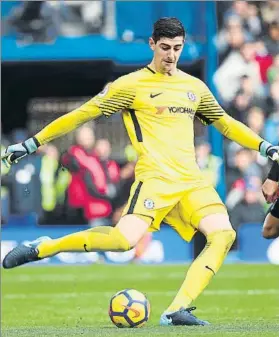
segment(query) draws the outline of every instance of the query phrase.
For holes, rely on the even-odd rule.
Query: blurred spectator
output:
[[[270,87],[270,96],[268,99],[268,104],[270,108],[270,112],[279,112],[279,81],[276,81],[272,83]]]
[[[279,4],[278,0],[268,0],[264,1],[261,1],[260,4],[260,12],[264,23],[269,24],[273,22],[279,18]]]
[[[46,43],[52,41],[57,35],[57,28],[54,15],[51,9],[50,2],[46,1],[24,1],[21,7],[16,7],[16,9],[8,20],[8,26],[17,33],[17,40],[22,43],[26,44],[27,43],[42,42]]]
[[[259,165],[254,161],[253,152],[250,150],[239,147],[237,143],[235,147],[231,146],[227,152],[227,156],[233,159],[233,163],[229,162],[231,165],[227,173],[227,179],[228,191],[238,179],[242,176],[246,181],[251,176],[256,176],[262,178],[262,171]],[[234,144],[236,143],[231,143]]]
[[[41,153],[42,157],[41,170],[40,175],[41,187],[42,207],[43,213],[39,220],[40,224],[45,224],[43,223],[52,224],[63,223],[65,220],[65,214],[67,211],[65,208],[65,199],[66,191],[68,187],[70,180],[70,175],[68,171],[61,169],[59,162],[59,157],[60,155],[57,148],[52,144],[47,144],[39,148],[38,153]]]
[[[104,23],[104,2],[102,1],[84,1],[84,4],[81,9],[82,18],[84,22],[87,32],[88,33],[100,33]],[[72,3],[72,0],[67,2]],[[79,2],[81,1],[76,1]]]
[[[246,122],[247,126],[251,129],[257,134],[263,137],[264,131],[265,115],[262,109],[258,107],[254,106],[253,107],[249,109]]]
[[[42,205],[44,210],[48,212],[53,211],[55,207],[56,202],[55,179],[56,172],[58,168],[59,162],[59,153],[56,147],[51,144],[47,144],[40,148],[38,153],[42,153],[42,166],[40,174],[42,185]]]
[[[261,34],[262,30],[262,25],[261,20],[259,14],[259,10],[257,6],[253,3],[252,2],[248,2],[246,17],[246,21],[244,25],[245,26],[246,26],[248,30],[254,37],[258,37]]]
[[[80,0],[78,1],[51,1],[50,4],[56,12],[59,19],[59,26],[60,34],[64,36],[80,36],[88,34],[92,34],[101,33],[103,28],[105,19],[104,14],[104,1],[84,1]]]
[[[279,53],[279,19],[277,16],[277,19],[278,21],[274,21],[269,24],[268,28],[268,32],[266,36],[264,38],[264,43],[268,51],[271,55],[276,55]]]
[[[269,68],[267,72],[267,75],[269,84],[271,84],[276,81],[279,81],[279,54],[277,54],[274,58],[273,63]]]
[[[238,19],[241,23],[242,27],[243,27],[254,36],[257,36],[261,34],[262,28],[261,20],[260,20],[258,7],[253,3],[246,1],[234,1],[232,4],[231,8],[228,9],[225,14],[225,21],[229,21],[232,17]]]
[[[233,226],[236,230],[241,224],[250,223],[262,223],[265,217],[265,213],[262,200],[261,187],[261,180],[257,177],[250,177],[245,184],[245,188],[244,199],[236,205],[230,213],[230,218]]]
[[[250,97],[241,91],[240,92],[236,94],[236,95],[229,106],[228,105],[228,109],[232,116],[238,120],[242,122],[245,120],[247,111],[250,107],[251,106],[250,99],[252,97]]]
[[[5,186],[1,190],[1,195],[4,207],[4,214],[29,214],[35,212],[39,219],[40,223],[59,223],[63,222],[63,215],[56,212],[58,204],[63,204],[65,192],[69,182],[69,176],[67,171],[59,171],[59,153],[56,147],[51,144],[42,146],[34,155],[22,160],[18,165],[13,165],[9,170],[2,166],[2,185]],[[26,132],[23,130],[16,130],[13,134],[13,139],[19,142],[26,138]]]
[[[245,75],[251,78],[255,94],[261,94],[262,89],[261,85],[261,81],[259,65],[255,60],[256,51],[254,43],[246,43],[241,46],[239,50],[232,51],[217,70],[214,76],[214,82],[220,95],[222,100],[226,103],[231,102],[240,88],[240,79]],[[229,85],[224,85],[225,83],[229,83]]]
[[[42,213],[42,206],[41,202],[42,198],[41,193],[41,179],[40,181],[41,163],[42,157],[40,153],[33,154],[35,155],[24,158],[17,165],[13,165],[9,170],[2,169],[6,174],[2,178],[2,183],[7,189],[10,201],[9,204],[9,212],[12,214],[29,214],[33,212],[37,213],[39,217]],[[11,139],[12,143],[16,143],[24,141],[28,136],[26,130],[20,129],[14,129],[11,135]]]
[[[77,146],[78,145],[87,151],[85,152],[89,152],[93,151],[95,144],[95,140],[94,125],[93,125],[90,123],[86,124],[85,124],[78,129],[77,129],[75,134]]]
[[[253,84],[252,78],[246,75],[244,75],[239,79],[240,81],[240,91],[244,94],[249,97],[253,97],[255,94],[255,92]]]
[[[42,156],[38,153],[23,159],[16,165],[13,165],[10,169],[9,173],[5,177],[5,184],[9,189],[12,203],[10,203],[11,209],[11,214],[28,214],[34,212],[40,216],[42,215],[42,206],[41,202],[42,198],[41,191],[41,182],[40,177]]]
[[[232,16],[228,18],[226,25],[218,34],[215,40],[216,45],[220,54],[219,55],[222,60],[228,55],[231,50],[240,48],[244,42],[248,42],[252,40],[252,36],[247,31],[242,28],[242,22],[240,18],[236,16]]]
[[[257,106],[260,107],[265,108],[265,102],[262,97],[260,97],[258,93],[255,92],[255,88],[253,84],[252,78],[245,75],[240,78],[239,80],[240,89],[236,94],[234,98],[228,106],[228,110],[233,117],[242,122],[246,122],[248,110],[253,106]]]
[[[108,139],[98,139],[96,143],[95,148],[95,152],[100,161],[101,164],[107,177],[107,180],[108,188],[115,189],[114,185],[118,183],[120,178],[120,170],[118,165],[115,161],[110,159],[111,155],[111,145]]]
[[[278,112],[271,114],[269,118],[267,120],[265,126],[265,138],[270,142],[274,144],[278,143],[279,137],[279,110]]]
[[[231,8],[228,9],[224,15],[224,17],[225,21],[229,19],[231,16],[235,16],[239,18],[242,22],[243,23],[246,18],[248,14],[248,2],[244,1],[233,1]]]
[[[215,187],[218,183],[220,176],[220,169],[222,164],[222,160],[218,157],[214,156],[211,152],[211,147],[209,143],[205,141],[201,140],[197,140],[196,147],[195,145],[196,153],[196,158],[198,165],[200,168],[207,182],[208,181],[209,182]]]
[[[265,84],[268,82],[267,78],[267,74],[268,68],[272,65],[273,61],[273,58],[269,53],[263,41],[257,41],[255,44],[255,50],[256,52],[255,59],[257,62],[258,63],[260,72],[261,78],[262,83]]]
[[[63,165],[71,171],[71,182],[68,191],[68,199],[69,205],[73,208],[81,211],[85,219],[93,226],[111,224],[110,217],[112,213],[112,209],[111,200],[116,196],[116,189],[114,185],[119,180],[119,171],[116,163],[109,160],[110,150],[110,145],[107,140],[100,141],[98,145],[98,153],[94,147],[95,143],[95,136],[92,127],[85,125],[76,131],[76,139],[77,145],[71,146],[69,150],[63,155],[62,160]]]

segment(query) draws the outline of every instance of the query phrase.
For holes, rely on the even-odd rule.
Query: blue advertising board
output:
[[[257,262],[270,262],[275,264],[279,264],[279,237],[275,240],[268,240],[263,238],[261,234],[262,228],[262,224],[253,224],[255,223],[248,224],[240,226],[238,231],[239,257],[240,260],[246,262],[254,261]]]
[[[131,262],[144,263],[180,263],[182,264],[192,262],[194,255],[193,242],[187,243],[170,227],[166,225],[162,225],[161,230],[153,233],[141,254],[135,249],[122,253],[111,252],[73,253],[61,253],[54,257],[37,262],[35,264],[75,264],[98,263],[102,262],[109,263],[127,263]],[[229,253],[226,262],[268,263],[279,264],[279,237],[275,240],[266,240],[261,235],[262,224],[243,224],[239,229],[237,234],[238,246],[237,250]],[[89,229],[88,225],[75,226],[77,225],[51,225],[43,226],[37,225],[35,219],[21,217],[14,218],[12,222],[2,228],[1,257],[2,259],[9,251],[20,243],[27,241],[33,240],[41,236],[49,236],[52,238],[56,238],[79,231]]]

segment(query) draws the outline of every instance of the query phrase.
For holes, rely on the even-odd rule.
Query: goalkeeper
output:
[[[155,23],[152,36],[149,40],[150,47],[153,52],[153,58],[150,64],[142,69],[121,77],[109,85],[99,94],[79,108],[55,120],[33,137],[20,144],[9,146],[6,150],[4,162],[11,165],[29,154],[33,153],[42,145],[73,130],[88,121],[103,115],[108,117],[121,110],[127,131],[133,145],[138,153],[138,160],[135,171],[136,178],[130,192],[130,196],[121,218],[116,227],[99,227],[65,236],[57,239],[42,238],[35,241],[20,245],[7,254],[3,261],[4,268],[13,268],[26,263],[52,256],[61,252],[126,251],[135,246],[148,230],[153,231],[159,230],[161,222],[165,221],[177,231],[183,239],[189,242],[197,231],[203,232],[207,240],[206,246],[190,267],[180,289],[170,305],[163,313],[160,320],[160,325],[207,325],[206,321],[199,319],[192,314],[193,309],[190,305],[203,291],[220,268],[235,238],[235,233],[231,225],[226,209],[219,196],[209,182],[205,180],[195,160],[194,137],[194,117],[206,125],[212,125],[228,138],[273,160],[278,159],[278,147],[273,146],[260,137],[243,124],[230,117],[219,105],[207,87],[202,81],[179,70],[177,64],[183,48],[186,35],[182,23],[175,18],[162,18]]]

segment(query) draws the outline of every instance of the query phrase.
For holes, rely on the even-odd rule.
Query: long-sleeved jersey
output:
[[[102,114],[108,117],[121,110],[127,131],[133,145],[138,153],[138,162],[136,168],[136,179],[143,181],[151,177],[159,177],[165,180],[180,182],[190,182],[194,183],[203,179],[195,159],[194,142],[194,118],[198,118],[203,123],[207,125],[212,124],[227,137],[250,149],[258,150],[262,139],[243,124],[230,117],[219,105],[210,91],[202,81],[181,71],[172,76],[161,74],[148,66],[140,70],[121,77],[109,85],[99,94],[79,108],[53,122],[35,136],[41,145],[74,129],[83,123]]]

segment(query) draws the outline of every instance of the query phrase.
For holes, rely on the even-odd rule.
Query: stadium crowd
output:
[[[220,64],[213,78],[219,94],[219,100],[229,114],[247,125],[258,134],[272,143],[276,144],[279,140],[279,1],[268,0],[259,2],[247,1],[222,2],[218,4],[220,13],[219,32],[214,41],[219,52]],[[263,222],[266,206],[261,191],[261,185],[266,176],[269,166],[267,162],[254,152],[244,149],[229,140],[225,140],[225,146],[227,189],[227,196],[226,203],[230,213],[232,222],[235,227],[242,223]]]
[[[62,154],[54,144],[43,145],[36,154],[21,161],[17,164],[8,169],[3,166],[1,196],[3,204],[2,223],[7,222],[10,214],[26,214],[34,212],[38,215],[39,224],[83,224],[88,223],[93,226],[116,223],[128,198],[129,190],[134,178],[134,170],[136,154],[129,144],[124,150],[124,161],[120,162],[111,159],[111,145],[108,139],[96,139],[93,126],[89,124],[81,127],[76,131],[74,143]],[[3,138],[2,147],[14,141],[19,142],[26,138],[26,132],[22,130],[14,130],[9,139]]]
[[[83,36],[89,34],[94,34],[107,33],[105,24],[105,20],[109,21],[106,15],[106,3],[102,1],[82,1],[21,1],[10,1],[10,6],[5,5],[5,11],[10,11],[8,17],[4,22],[3,26],[4,30],[3,34],[15,34],[18,45],[26,45],[34,43],[47,43],[54,42],[58,36]]]
[[[76,132],[74,144],[63,155],[55,145],[46,145],[35,155],[21,161],[9,170],[3,168],[1,193],[2,205],[2,222],[7,222],[10,213],[17,214],[36,211],[40,223],[81,223],[88,222],[93,226],[117,222],[127,198],[133,179],[135,156],[132,149],[127,145],[125,162],[119,163],[111,159],[111,145],[108,139],[95,139],[94,130],[91,126],[85,125]],[[235,1],[233,2],[219,2],[219,32],[214,41],[220,56],[220,64],[214,76],[214,81],[219,95],[218,99],[228,113],[237,119],[245,123],[254,131],[272,143],[278,143],[279,137],[279,1],[255,2]],[[262,222],[265,215],[266,204],[261,192],[261,186],[269,168],[268,162],[254,152],[242,148],[235,143],[225,140],[225,164],[227,187],[226,204],[229,210],[232,222],[235,227],[244,222]],[[197,160],[206,177],[216,186],[220,175],[221,163],[220,159],[211,155],[210,144],[199,138],[196,148]],[[22,32],[31,27],[33,32],[33,25],[27,27],[28,20],[32,21],[35,15],[42,15],[46,24],[43,9],[44,2],[40,1],[36,6],[28,2],[21,12],[13,14],[10,23]],[[65,7],[71,3],[71,13],[64,8],[66,24],[71,15],[82,15],[83,11],[74,10],[75,5],[85,6],[86,1],[65,1]],[[2,147],[27,138],[25,132],[16,130],[6,140],[2,139]],[[27,20],[21,20],[26,14]]]

